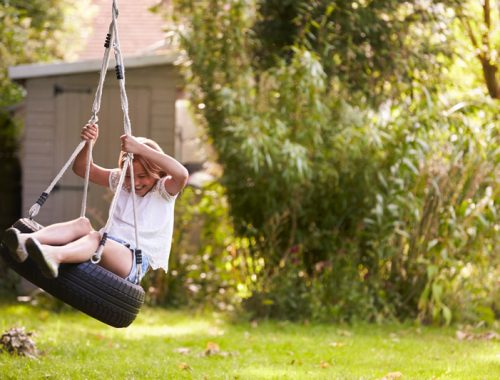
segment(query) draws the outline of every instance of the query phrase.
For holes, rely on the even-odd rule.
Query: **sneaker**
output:
[[[43,249],[41,244],[37,239],[33,238],[28,238],[26,241],[26,248],[30,256],[35,262],[44,276],[51,279],[54,279],[58,277],[58,271],[59,265],[43,252]]]
[[[11,256],[15,261],[19,263],[23,263],[28,257],[28,253],[26,250],[25,244],[21,242],[20,236],[21,232],[16,228],[13,227],[6,230],[4,234],[3,240]]]

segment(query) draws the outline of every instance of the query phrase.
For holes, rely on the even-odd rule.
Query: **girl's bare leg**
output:
[[[101,239],[100,232],[93,231],[88,234],[72,242],[62,246],[57,246],[47,245],[42,243],[41,246],[44,255],[48,260],[57,264],[66,263],[80,263],[89,260],[95,252]],[[100,265],[121,277],[125,278],[130,272],[132,265],[132,255],[129,249],[121,244],[109,239],[107,239],[101,259]]]
[[[80,218],[67,222],[55,224],[45,227],[40,230],[33,233],[20,233],[16,228],[10,228],[4,232],[4,240],[12,257],[19,262],[24,262],[28,256],[25,245],[27,238],[36,238],[38,242],[43,244],[58,245],[63,245],[76,240],[83,236],[89,234],[92,230],[91,224],[87,218],[81,217]]]
[[[53,224],[43,228],[40,230],[30,234],[22,234],[24,238],[32,237],[37,239],[41,244],[56,245],[63,245],[74,241],[89,234],[93,230],[89,220],[85,217],[81,217],[70,221],[61,223]]]

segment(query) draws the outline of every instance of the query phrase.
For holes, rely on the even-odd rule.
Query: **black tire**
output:
[[[0,246],[0,254],[6,263],[20,275],[55,297],[96,319],[113,327],[127,327],[134,321],[144,301],[145,293],[141,286],[132,283],[110,272],[98,265],[93,264],[89,261],[79,264],[62,264],[59,269],[59,276],[55,279],[49,279],[43,276],[31,257],[21,264],[13,260],[3,242]],[[43,227],[32,220],[23,218],[14,223],[13,227],[17,228],[22,232],[33,232]]]

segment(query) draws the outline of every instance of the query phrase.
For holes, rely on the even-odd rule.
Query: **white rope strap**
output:
[[[116,64],[115,69],[120,88],[120,92],[121,106],[123,112],[124,120],[124,131],[126,135],[131,135],[131,124],[129,116],[128,100],[125,88],[125,67],[124,65],[120,47],[120,43],[118,31],[118,24],[117,19],[118,15],[118,11],[116,3],[116,0],[113,0],[113,34],[115,38],[114,45],[114,50],[115,60]]]
[[[136,282],[139,282],[142,269],[142,254],[139,248],[138,225],[136,211],[136,199],[134,178],[133,165],[133,154],[128,153],[122,169],[119,182],[109,210],[107,223],[103,229],[101,240],[97,249],[91,260],[95,264],[100,262],[105,243],[112,224],[112,217],[115,211],[117,200],[122,189],[127,168],[130,172],[131,181],[130,185],[133,201],[134,226],[135,232],[135,251],[137,267],[137,278]],[[131,136],[131,125],[129,116],[128,101],[125,86],[125,71],[120,46],[117,18],[119,14],[117,1],[113,0],[112,13],[112,22],[110,28],[112,28],[112,35],[114,39],[113,45],[116,64],[115,69],[117,78],[119,82],[120,90],[121,107],[124,115],[124,133]]]
[[[92,115],[88,123],[90,124],[94,124],[98,122],[98,118],[97,115],[100,109],[101,102],[102,96],[102,91],[105,79],[109,64],[110,56],[110,49],[113,44],[114,37],[113,30],[113,20],[109,26],[104,46],[105,50],[100,72],[99,81],[94,100],[92,108]]]
[[[82,150],[86,143],[85,141],[81,141],[69,158],[60,171],[41,195],[34,205],[29,209],[29,216],[31,220],[39,213],[40,209],[43,205],[47,199],[54,187],[63,175],[69,166],[73,161],[81,150]]]
[[[84,188],[83,192],[81,208],[80,217],[84,217],[86,213],[87,198],[88,194],[88,190],[90,175],[90,169],[92,161],[92,159],[93,141],[89,141],[87,142],[88,148],[86,162],[85,178],[84,183]]]
[[[113,20],[109,26],[104,46],[105,48],[104,56],[102,61],[98,84],[92,107],[92,115],[88,122],[89,126],[98,123],[98,113],[100,109],[102,97],[102,92],[106,75],[108,69],[110,57],[110,49],[113,43],[114,38],[113,29]],[[92,153],[94,142],[89,140],[88,147],[88,151],[86,163],[84,186],[80,216],[84,217],[86,213],[89,179],[90,181],[90,169],[92,161]]]
[[[124,163],[121,171],[119,181],[113,198],[110,207],[109,211],[109,215],[113,215],[115,211],[117,203],[118,198],[122,190],[127,170],[130,164],[130,160],[131,159],[127,158]],[[102,237],[98,247],[95,253],[91,259],[92,263],[96,264],[100,262],[105,243],[106,243],[108,232],[112,224],[112,218],[108,217],[107,223],[103,229]]]
[[[130,162],[129,166],[131,182],[131,189],[133,200],[133,206],[134,228],[136,246],[135,250],[136,268],[137,273],[136,282],[139,283],[140,281],[142,270],[142,252],[139,246],[138,224],[137,217],[137,210],[135,188],[135,181],[133,163],[133,154],[129,154],[129,158]]]

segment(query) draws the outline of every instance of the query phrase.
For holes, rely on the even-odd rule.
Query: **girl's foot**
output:
[[[54,279],[58,277],[58,272],[59,264],[52,259],[43,249],[41,243],[35,238],[28,238],[26,241],[26,248],[29,254],[38,266],[43,275],[48,278]]]
[[[28,255],[25,245],[26,238],[23,238],[21,232],[16,228],[11,227],[5,231],[3,240],[8,249],[11,256],[16,262],[23,263],[27,259]]]

